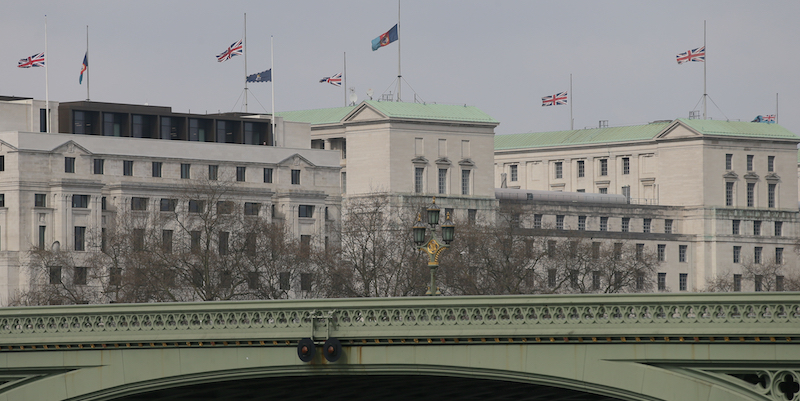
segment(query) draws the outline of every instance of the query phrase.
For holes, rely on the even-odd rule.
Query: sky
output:
[[[402,74],[401,100],[475,106],[500,122],[496,134],[570,130],[570,112],[576,129],[596,127],[602,119],[610,126],[626,126],[690,116],[689,111],[702,109],[705,66],[709,119],[749,121],[759,115],[778,113],[779,124],[800,135],[799,23],[800,1],[678,0],[660,1],[401,0],[399,41],[372,52],[370,42],[398,22],[398,0],[317,1],[103,0],[0,0],[0,95],[45,99],[48,86],[50,100],[62,102],[86,100],[88,85],[77,83],[89,35],[89,96],[92,101],[167,106],[176,112],[208,113],[244,111],[244,72],[251,74],[273,68],[274,83],[249,83],[248,112],[271,112],[273,84],[276,112],[344,106],[351,87],[361,102],[371,88],[376,99],[387,92],[397,95],[398,64]],[[706,24],[707,62],[676,63],[676,54],[704,45],[704,20]],[[44,68],[18,69],[17,60],[44,51],[47,39],[47,86]],[[219,63],[215,56],[246,35],[246,54]],[[572,75],[571,105],[542,107],[541,97],[569,90]],[[345,70],[348,88],[319,83],[320,79]]]

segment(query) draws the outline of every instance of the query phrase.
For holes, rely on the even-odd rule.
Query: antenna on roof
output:
[[[349,87],[350,93],[349,98],[351,106],[355,104],[358,99],[358,97],[356,93],[355,92],[355,88],[351,87],[350,89]]]

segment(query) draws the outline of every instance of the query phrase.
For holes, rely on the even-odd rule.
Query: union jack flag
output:
[[[561,92],[550,96],[542,97],[542,106],[546,106],[563,105],[568,103],[568,95],[566,91],[565,92]]]
[[[237,55],[243,55],[242,39],[238,41],[233,43],[230,47],[220,54],[216,56],[218,58],[218,62],[222,62],[227,60]]]
[[[691,61],[692,62],[705,62],[705,46],[699,48],[693,49],[686,52],[680,53],[676,56],[678,65],[683,63]]]
[[[19,60],[18,67],[20,68],[41,67],[45,66],[45,53],[39,53],[30,57]]]
[[[321,79],[319,82],[322,83],[326,82],[339,87],[342,85],[342,75],[341,73],[337,73],[330,77],[326,77]]]
[[[768,123],[775,123],[776,121],[776,116],[774,115],[766,115],[765,117],[764,115],[764,120]]]

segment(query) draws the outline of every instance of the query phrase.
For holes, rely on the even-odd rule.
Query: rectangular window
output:
[[[650,233],[651,231],[651,227],[652,219],[648,218],[644,218],[643,221],[643,232],[646,233]]]
[[[725,205],[728,206],[733,206],[733,202],[734,198],[733,196],[734,188],[734,183],[732,182],[726,182],[726,188],[725,197],[726,201]]]
[[[476,222],[477,213],[477,209],[468,209],[468,224],[475,224]]]
[[[586,229],[586,216],[578,216],[578,230],[581,231],[585,231]]]
[[[35,202],[34,206],[37,207],[46,207],[46,203],[47,195],[45,194],[35,194]]]
[[[290,272],[280,272],[279,275],[279,289],[283,291],[287,291],[290,290]]]
[[[763,275],[755,275],[754,278],[754,289],[757,293],[763,291]]]
[[[472,170],[462,170],[462,186],[462,195],[469,195],[470,193],[470,171]]]
[[[725,166],[726,170],[732,170],[732,162],[733,154],[726,154],[726,159]]]
[[[761,221],[754,221],[753,224],[753,235],[758,236],[762,235],[761,234]]]
[[[293,169],[292,171],[291,169],[291,184],[294,185],[300,185],[300,176],[301,170],[297,169]]]
[[[219,255],[227,255],[228,253],[229,232],[219,232],[218,239],[218,251]]]
[[[236,181],[239,182],[245,182],[246,180],[246,166],[237,166],[236,169]]]
[[[768,184],[768,208],[772,208],[776,207],[776,184],[772,183]]]
[[[768,172],[774,172],[774,166],[775,156],[768,156],[768,160],[767,169]]]
[[[562,179],[563,177],[563,162],[555,162],[554,168],[555,170],[555,179]]]
[[[256,252],[257,238],[255,232],[245,232],[244,247],[244,251],[246,255],[251,256],[255,256]]]
[[[630,218],[622,218],[621,223],[621,231],[624,232],[629,232],[630,224]]]
[[[87,272],[88,268],[86,267],[74,267],[74,270],[73,283],[77,285],[86,285],[87,283]]]
[[[607,194],[608,192],[608,188],[604,187],[598,189],[600,194]]]
[[[423,182],[424,168],[420,167],[415,167],[414,184],[414,192],[417,193],[422,193],[423,191]]]
[[[208,179],[213,181],[218,180],[218,165],[209,165],[208,168]]]
[[[598,259],[600,255],[600,251],[601,243],[599,242],[592,242],[591,253],[592,251],[592,259]]]
[[[260,208],[261,204],[259,203],[245,202],[244,207],[244,214],[250,216],[257,216],[259,213]]]
[[[72,207],[75,208],[88,208],[89,199],[89,195],[72,195]]]
[[[101,210],[107,210],[107,199],[104,195],[102,198],[101,196]]]
[[[201,232],[199,231],[190,231],[190,247],[191,251],[198,251],[200,250],[201,242]]]
[[[600,217],[600,231],[608,231],[608,217]]]
[[[775,221],[774,224],[774,235],[777,236],[782,236],[782,222],[780,221]]]
[[[565,229],[564,228],[564,215],[557,215],[556,218],[556,229],[561,230]]]
[[[775,283],[776,287],[776,291],[783,292],[781,291],[785,291],[784,286],[784,276],[780,275],[778,275],[777,274]]]
[[[133,161],[125,160],[123,162],[123,175],[126,176],[133,176]]]
[[[311,218],[313,217],[314,207],[313,205],[299,205],[299,217]]]
[[[657,247],[657,257],[659,262],[663,262],[665,261],[666,253],[666,244],[658,244]]]
[[[678,261],[682,263],[686,263],[687,261],[687,245],[679,245],[679,259]]]
[[[629,175],[630,173],[630,158],[626,157],[624,158],[622,158],[622,174],[625,175]]]
[[[152,177],[162,177],[162,162],[152,162]]]
[[[585,176],[585,162],[582,160],[578,161],[577,162],[577,175],[580,179],[581,178]]]
[[[190,214],[191,213],[202,213],[204,210],[204,201],[196,200],[189,200],[188,206]]]
[[[85,241],[86,227],[74,226],[74,251],[85,251]]]
[[[741,263],[741,246],[733,246],[733,263]]]
[[[601,275],[599,271],[593,271],[592,274],[592,289],[596,291],[600,289],[601,281]]]
[[[644,244],[642,243],[637,243],[636,245],[635,256],[637,260],[641,260],[643,258],[644,252]]]
[[[221,215],[225,215],[232,214],[234,210],[234,202],[230,201],[218,201],[217,204],[217,214]]]
[[[784,248],[780,247],[777,247],[775,250],[775,263],[781,265],[779,264],[783,264],[783,254]]]
[[[518,180],[518,166],[516,165],[511,165],[510,168],[510,181],[515,182]]]
[[[755,183],[747,183],[747,207],[754,207],[755,199]]]
[[[44,250],[46,245],[46,226],[39,226],[38,239],[38,249],[40,250]]]
[[[271,168],[264,168],[263,171],[263,182],[266,183],[273,183],[273,169]]]
[[[40,109],[40,132],[48,132],[47,126],[48,118],[47,114],[47,109]]]
[[[607,176],[608,174],[608,160],[606,159],[601,159],[599,160],[600,166],[600,176]]]
[[[754,250],[754,263],[759,264],[763,263],[762,262],[762,256],[763,248],[761,247],[755,247]]]
[[[615,260],[619,259],[622,253],[623,243],[614,243],[613,246],[613,256]]]
[[[446,187],[447,169],[438,169],[438,193],[441,194],[445,194],[446,192]]]
[[[61,267],[59,266],[50,266],[49,269],[49,283],[52,284],[61,284],[62,282]]]
[[[551,289],[552,288],[556,286],[557,278],[557,273],[556,269],[548,269],[548,285]]]
[[[741,292],[742,290],[741,283],[742,279],[742,275],[740,274],[734,274],[733,277],[733,291],[736,292]]]
[[[75,158],[73,157],[65,157],[65,173],[75,173]]]
[[[100,175],[104,174],[104,159],[94,159],[93,162],[93,173],[96,174]]]
[[[190,179],[191,177],[191,164],[186,163],[182,163],[181,166],[181,179]]]
[[[301,273],[301,291],[311,291],[312,289],[312,274],[310,273]]]
[[[149,198],[136,197],[132,197],[131,200],[131,210],[138,211],[143,211],[147,210],[147,205],[149,201]]]
[[[687,286],[688,274],[686,273],[680,273],[679,276],[679,291],[687,291]]]
[[[542,217],[544,217],[540,214],[534,214],[534,218],[533,227],[535,229],[541,229],[542,227]]]
[[[673,231],[673,220],[671,219],[665,219],[664,226],[664,232],[668,234],[671,234]]]
[[[310,250],[311,236],[309,235],[301,235],[300,238],[300,248],[301,254],[306,255],[307,255]]]
[[[753,171],[754,159],[754,155],[747,155],[747,171]]]
[[[161,198],[160,203],[160,211],[165,212],[170,212],[175,211],[177,203],[177,199],[175,199]]]
[[[740,225],[741,221],[739,220],[732,220],[732,235],[739,235],[740,233]]]
[[[162,230],[162,248],[165,253],[172,253],[173,231],[174,230]]]
[[[145,242],[145,229],[133,229],[133,239],[132,243],[134,251],[143,251]]]
[[[666,273],[662,272],[658,272],[658,291],[666,291]]]

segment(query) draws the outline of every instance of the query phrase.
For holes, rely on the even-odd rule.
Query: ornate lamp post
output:
[[[430,270],[430,285],[426,295],[442,295],[435,283],[439,255],[447,248],[454,238],[455,227],[450,215],[446,215],[445,221],[441,224],[442,230],[442,242],[439,242],[436,235],[436,227],[439,223],[440,210],[436,205],[434,196],[432,204],[428,206],[426,215],[427,223],[430,227],[431,235],[429,240],[425,241],[427,226],[423,223],[421,214],[418,214],[417,220],[413,228],[413,236],[415,244],[419,250],[426,252],[429,256],[428,266]]]

